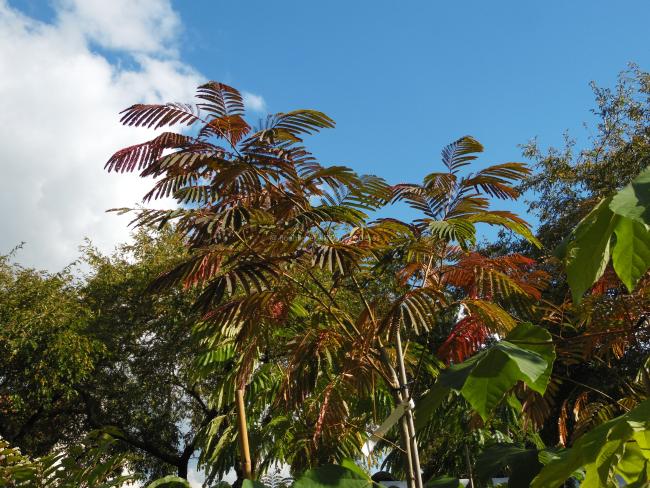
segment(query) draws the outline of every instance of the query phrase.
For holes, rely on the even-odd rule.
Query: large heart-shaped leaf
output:
[[[191,488],[191,486],[187,480],[183,478],[173,475],[169,475],[162,478],[156,480],[149,484],[146,488]]]
[[[451,391],[459,392],[481,416],[485,420],[508,391],[519,381],[523,381],[532,389],[540,393],[545,392],[555,355],[550,334],[546,330],[525,322],[512,330],[504,340],[460,364],[452,366],[441,373],[433,387],[417,405],[416,418],[418,428],[424,426],[435,410]]]

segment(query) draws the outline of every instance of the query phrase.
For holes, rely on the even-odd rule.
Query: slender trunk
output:
[[[417,442],[412,409],[407,407],[405,415],[409,440],[408,444],[410,448],[415,485],[415,488],[422,488],[423,486]],[[399,327],[397,327],[395,333],[396,348],[400,383],[402,397],[406,401],[410,401],[407,378],[400,334]]]
[[[253,479],[252,472],[252,467],[249,446],[247,429],[245,412],[244,393],[244,389],[236,389],[236,399],[238,420],[239,436],[242,461],[242,468],[245,478],[251,480]]]
[[[404,455],[406,459],[406,464],[407,484],[408,488],[415,488],[415,479],[412,459],[411,444],[409,440],[409,433],[407,421],[404,415],[400,420],[400,432],[401,442],[403,447],[405,451]]]
[[[470,488],[474,488],[474,484],[472,467],[471,465],[468,446],[466,444],[464,447],[467,467],[469,480],[469,484]]]
[[[408,488],[415,488],[415,480],[409,436],[408,425],[406,418],[403,415],[399,422],[401,443],[406,461],[405,472],[406,470],[406,479]],[[391,385],[394,391],[394,399],[396,405],[400,405],[403,401],[403,393],[400,387],[401,384],[397,374],[391,363],[390,357],[383,345],[380,349],[382,360],[390,373],[391,379]]]

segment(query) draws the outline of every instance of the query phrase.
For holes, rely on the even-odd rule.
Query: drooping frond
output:
[[[519,191],[511,185],[516,182],[522,179],[530,174],[530,168],[523,163],[512,162],[497,165],[493,165],[478,172],[462,179],[459,185],[462,192],[466,192],[471,189],[478,194],[481,191],[490,196],[501,199],[516,199],[519,195]]]
[[[122,173],[137,170],[139,171],[147,167],[159,159],[165,149],[178,149],[188,146],[191,142],[191,138],[184,135],[170,132],[164,132],[152,140],[144,143],[131,146],[118,151],[106,162],[105,169],[110,172],[113,171]]]

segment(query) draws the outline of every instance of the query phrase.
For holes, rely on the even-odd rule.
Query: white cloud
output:
[[[59,0],[55,3],[58,10],[58,23],[65,29],[75,30],[89,39],[107,48],[149,53],[173,52],[173,44],[181,25],[179,17],[173,10],[169,2],[165,0]]]
[[[121,24],[113,8],[99,6],[127,2],[64,2],[58,5],[58,19],[48,24],[29,18],[0,0],[0,72],[5,74],[0,80],[0,123],[3,129],[0,135],[0,206],[3,212],[0,253],[5,252],[21,241],[27,244],[17,257],[23,264],[56,270],[77,258],[78,247],[87,235],[101,248],[107,250],[128,238],[128,218],[104,213],[107,208],[134,205],[141,197],[151,182],[140,181],[135,175],[106,174],[103,164],[116,149],[145,140],[150,134],[145,130],[121,127],[118,112],[132,103],[190,99],[202,76],[169,54],[167,46],[179,21],[166,0],[146,0],[147,9],[135,8],[135,15]],[[133,49],[124,53],[134,56],[137,68],[123,69],[91,50],[88,38],[106,48]],[[146,17],[150,10],[154,17]]]
[[[106,173],[102,167],[112,153],[125,146],[141,142],[151,136],[150,131],[120,126],[118,112],[135,102],[191,101],[196,86],[204,80],[202,76],[178,58],[175,45],[181,22],[167,0],[60,0],[55,6],[57,15],[52,24],[34,20],[0,0],[0,73],[0,123],[3,129],[0,135],[0,205],[2,211],[2,229],[0,233],[0,255],[24,240],[26,244],[17,259],[25,265],[57,270],[77,258],[79,246],[87,236],[101,249],[106,250],[128,239],[130,217],[104,213],[108,208],[136,205],[151,183],[132,175]],[[130,69],[96,52],[94,45],[133,59]],[[262,98],[251,94],[250,108],[264,106]]]
[[[242,91],[243,100],[246,109],[253,112],[264,113],[267,111],[266,103],[263,97],[246,91]]]

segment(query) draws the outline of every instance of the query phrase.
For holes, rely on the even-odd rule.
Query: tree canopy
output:
[[[116,209],[134,215],[135,241],[106,256],[87,244],[82,252],[84,274],[38,272],[12,264],[11,254],[0,261],[0,365],[0,392],[2,449],[23,448],[0,472],[0,479],[21,470],[27,481],[79,482],[93,472],[106,486],[121,481],[121,468],[140,474],[155,486],[187,486],[188,460],[196,455],[210,486],[234,469],[241,484],[260,486],[245,478],[240,450],[242,430],[234,392],[244,389],[253,471],[258,477],[279,463],[288,465],[297,485],[365,486],[374,483],[354,461],[381,464],[416,488],[428,480],[435,486],[458,486],[453,477],[470,477],[483,484],[490,476],[509,475],[509,486],[557,486],[572,476],[587,486],[605,486],[619,477],[640,487],[648,480],[647,399],[650,388],[648,365],[648,291],[650,199],[647,153],[648,75],[635,68],[623,75],[614,91],[595,87],[600,123],[590,149],[541,152],[535,142],[523,148],[536,162],[535,169],[514,161],[485,166],[478,160],[484,146],[465,135],[443,148],[438,169],[417,182],[392,184],[375,175],[358,175],[347,167],[322,165],[307,148],[306,137],[335,126],[331,117],[311,109],[272,114],[255,127],[247,121],[240,91],[215,81],[198,87],[195,104],[134,105],[121,113],[124,125],[166,130],[152,140],[117,151],[105,165],[108,171],[137,173],[153,183],[143,202],[176,201],[174,208]],[[523,191],[541,220],[537,233],[522,217],[501,207],[503,201],[518,199]],[[66,460],[79,444],[92,456],[77,470],[62,467],[52,479],[41,474],[52,469],[52,454]],[[416,211],[412,220],[378,217],[380,210],[401,202]],[[495,226],[503,231],[497,243],[480,242],[480,225]],[[395,426],[379,426],[394,414]]]

